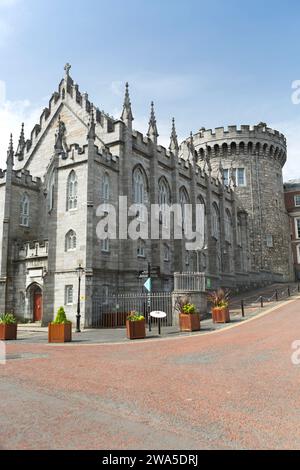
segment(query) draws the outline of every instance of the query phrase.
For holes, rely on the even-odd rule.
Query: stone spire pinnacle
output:
[[[91,115],[88,127],[88,131],[87,138],[89,140],[95,140],[96,138],[96,132],[95,130],[96,126],[94,116],[94,111],[93,106],[91,110]]]
[[[149,123],[149,127],[147,135],[154,143],[157,143],[157,138],[159,135],[157,129],[155,114],[154,109],[154,104],[152,100],[151,105],[151,111]]]
[[[170,141],[169,149],[176,155],[178,155],[179,148],[178,141],[175,124],[175,118],[172,118],[172,127]]]
[[[188,144],[188,152],[189,150],[188,158],[191,163],[194,163],[195,161],[195,153],[194,140],[193,133],[191,130],[190,134],[190,138]]]
[[[24,154],[25,143],[24,128],[24,124],[23,122],[21,126],[21,131],[18,146],[16,153],[16,157],[17,156],[19,161],[22,160],[23,160]]]
[[[131,107],[131,103],[129,93],[129,86],[128,82],[126,82],[125,89],[125,94],[123,108],[121,119],[122,120],[127,124],[133,121],[134,120]]]
[[[11,167],[11,169],[14,165],[14,156],[13,141],[13,137],[11,133],[10,135],[10,140],[8,149],[7,154],[7,167]]]

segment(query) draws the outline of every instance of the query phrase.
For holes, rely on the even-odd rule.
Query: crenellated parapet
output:
[[[243,125],[239,128],[236,126],[220,127],[213,130],[201,128],[194,136],[194,145],[199,159],[203,160],[206,156],[210,158],[223,158],[247,155],[254,155],[273,158],[279,162],[282,167],[286,161],[286,139],[284,135],[276,130],[269,128],[265,123],[261,123],[255,126]],[[185,141],[180,147],[183,154],[185,151]]]
[[[28,170],[23,169],[19,171],[13,171],[12,178],[12,183],[18,185],[23,186],[29,189],[38,190],[41,188],[42,184],[41,178],[37,177],[33,177]]]
[[[37,258],[48,258],[48,252],[49,240],[41,240],[37,241],[33,241],[28,241],[24,243],[20,244],[19,242],[16,242],[15,247],[15,260],[25,260]]]

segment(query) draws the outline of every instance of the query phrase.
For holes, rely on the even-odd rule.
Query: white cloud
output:
[[[0,168],[5,168],[6,154],[8,146],[10,133],[13,133],[15,151],[18,143],[22,121],[25,123],[25,132],[26,136],[29,136],[32,129],[37,122],[39,122],[39,117],[41,113],[41,107],[33,105],[29,100],[13,101],[8,100],[5,95],[5,83],[0,81],[0,120],[1,124],[0,129]]]

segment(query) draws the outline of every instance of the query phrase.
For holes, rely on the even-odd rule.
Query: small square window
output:
[[[245,169],[243,168],[237,168],[236,171],[236,182],[237,186],[244,186],[246,185],[245,180]]]
[[[300,193],[299,195],[295,195],[294,198],[295,207],[296,205],[297,207],[300,206]]]
[[[65,287],[65,305],[73,305],[73,285],[68,285],[66,286]]]
[[[295,226],[296,234],[296,238],[300,239],[300,218],[296,218],[298,219],[295,219]]]

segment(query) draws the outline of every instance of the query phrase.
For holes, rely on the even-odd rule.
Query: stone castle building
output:
[[[214,131],[202,129],[179,145],[173,120],[169,150],[158,144],[158,133],[153,104],[151,110],[148,132],[146,136],[133,129],[133,116],[127,84],[122,115],[117,120],[95,107],[70,76],[70,65],[65,66],[65,75],[27,140],[25,140],[23,125],[16,152],[11,139],[8,151],[6,169],[0,171],[0,311],[13,311],[18,317],[46,322],[52,319],[59,306],[64,305],[68,316],[74,320],[77,298],[77,279],[76,268],[80,263],[85,269],[82,285],[81,307],[85,325],[91,325],[93,320],[93,295],[106,295],[110,291],[136,291],[141,289],[144,281],[138,280],[138,272],[147,270],[148,264],[160,268],[160,276],[155,279],[153,288],[158,291],[171,291],[173,287],[173,273],[191,271],[206,272],[208,287],[220,285],[241,288],[268,282],[291,279],[292,271],[291,253],[287,214],[284,205],[282,168],[286,160],[286,141],[283,135],[265,125],[219,128]],[[128,204],[195,204],[201,201],[205,206],[205,246],[200,251],[186,251],[184,240],[99,240],[96,234],[97,217],[96,211],[99,204],[108,203],[118,206],[119,195],[128,197]]]

